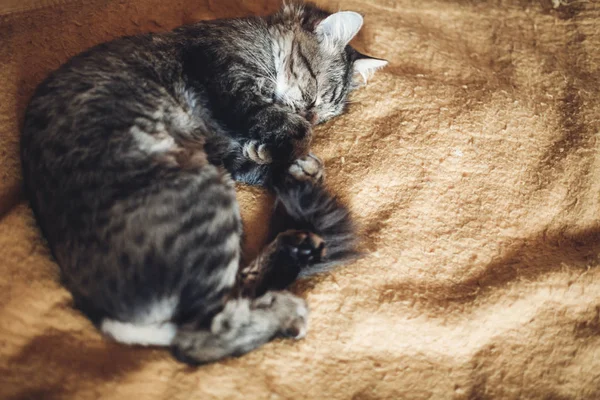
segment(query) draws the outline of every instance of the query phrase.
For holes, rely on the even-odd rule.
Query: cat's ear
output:
[[[316,25],[315,31],[321,38],[324,42],[342,47],[346,46],[351,41],[361,28],[363,23],[363,17],[358,13],[350,11],[341,11],[330,15]]]
[[[382,68],[388,64],[387,60],[371,57],[355,52],[359,55],[356,58],[353,63],[353,71],[355,76],[361,76],[366,85],[368,79],[378,70]]]

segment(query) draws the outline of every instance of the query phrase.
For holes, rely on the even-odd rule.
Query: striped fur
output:
[[[270,263],[253,263],[271,271],[285,261],[286,267],[314,271],[320,262],[320,252],[328,245],[330,261],[346,257],[353,248],[347,212],[313,181],[307,190],[285,184],[289,166],[307,158],[312,126],[342,112],[354,76],[354,62],[364,58],[345,43],[326,48],[317,28],[328,14],[312,5],[286,5],[274,16],[200,22],[165,33],[122,38],[95,47],[74,57],[48,77],[37,89],[26,111],[21,147],[25,189],[35,216],[62,271],[64,283],[73,295],[76,305],[109,336],[124,343],[173,346],[176,357],[187,362],[206,362],[249,351],[279,334],[300,338],[306,330],[307,307],[303,301],[286,292],[274,292],[269,289],[284,289],[301,271],[283,284],[277,283],[248,298],[239,296],[239,269],[242,226],[232,179],[274,189],[291,216],[293,231],[287,230],[276,251],[307,256],[272,259]],[[314,238],[323,234],[327,244]]]

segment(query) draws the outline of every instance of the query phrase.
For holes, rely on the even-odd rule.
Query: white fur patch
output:
[[[148,346],[152,345],[157,346],[169,346],[172,342],[177,332],[177,328],[174,323],[169,323],[145,325],[140,325],[132,323],[127,323],[109,319],[104,319],[101,325],[101,331],[106,335],[118,342],[126,344],[134,344]]]
[[[189,90],[184,90],[183,92],[183,96],[189,107],[192,109],[196,108],[197,104],[197,97],[194,93]]]
[[[160,133],[153,135],[147,133],[141,130],[136,126],[130,127],[130,132],[136,140],[139,148],[144,152],[153,153],[162,153],[167,151],[175,146],[175,142],[173,138],[165,132],[166,133]]]
[[[174,90],[177,96],[181,98],[187,104],[190,109],[195,109],[198,100],[196,95],[189,89],[186,86],[183,82],[176,82],[174,85]]]
[[[176,325],[168,321],[173,317],[176,308],[178,304],[178,298],[174,296],[162,299],[151,304],[145,311],[138,314],[133,321],[125,322],[109,319],[103,319],[100,329],[103,333],[120,343],[131,344],[165,346],[170,345],[177,331]]]
[[[178,296],[171,296],[173,297],[164,298],[153,303],[143,313],[139,313],[135,318],[135,322],[142,325],[153,324],[160,324],[169,321],[173,316],[178,305]]]
[[[178,109],[172,110],[171,121],[176,130],[177,131],[188,132],[194,129],[197,125],[192,118],[189,113],[179,107]],[[192,101],[196,100],[189,100]]]
[[[285,101],[286,95],[290,88],[287,73],[287,66],[289,62],[291,54],[293,38],[289,35],[285,34],[281,34],[277,35],[273,35],[272,50],[273,58],[276,72],[275,91],[276,97],[280,100]]]

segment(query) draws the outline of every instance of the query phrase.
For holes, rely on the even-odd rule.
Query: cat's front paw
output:
[[[293,114],[288,117],[288,121],[281,127],[286,135],[286,136],[291,138],[297,141],[303,141],[310,138],[312,131],[312,126],[310,122],[305,118],[297,114]]]
[[[262,165],[271,163],[273,159],[270,151],[265,144],[261,144],[257,141],[252,140],[246,143],[243,147],[243,155],[248,158],[257,163]]]
[[[324,178],[324,166],[322,161],[318,157],[311,153],[306,156],[296,159],[288,169],[288,173],[294,178],[299,181],[304,181],[321,182]]]
[[[262,114],[259,122],[250,131],[250,135],[265,146],[264,148],[269,150],[269,159],[276,162],[289,162],[297,158],[305,156],[308,152],[312,134],[312,126],[307,120],[299,115],[279,110],[275,111],[271,111]],[[252,159],[252,148],[248,148],[248,155]]]

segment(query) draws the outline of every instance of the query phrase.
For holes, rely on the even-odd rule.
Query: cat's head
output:
[[[378,69],[386,65],[388,61],[363,55],[348,45],[363,25],[363,19],[360,14],[350,11],[342,11],[330,14],[310,4],[294,2],[284,4],[281,10],[270,19],[273,42],[273,54],[276,70],[275,101],[292,109],[314,124],[323,122],[343,112],[350,92],[369,77]]]

